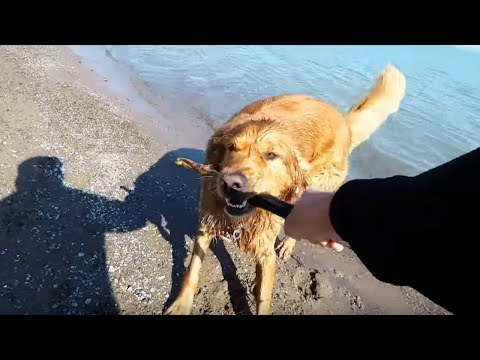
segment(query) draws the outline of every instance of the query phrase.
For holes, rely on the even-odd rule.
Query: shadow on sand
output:
[[[203,162],[204,152],[199,150],[183,148],[167,153],[147,171],[137,178],[134,189],[125,200],[127,207],[135,210],[143,223],[149,221],[156,225],[164,238],[171,244],[173,256],[172,275],[172,286],[169,297],[165,304],[166,308],[174,301],[180,290],[183,277],[185,270],[184,263],[187,256],[186,243],[186,236],[194,239],[198,229],[198,206],[200,195],[200,176],[192,171],[176,165],[174,160],[178,157],[186,157],[198,162]],[[236,274],[236,268],[222,241],[215,241],[210,248],[220,263],[224,279],[228,282],[228,288],[234,312],[238,314],[250,314],[247,298],[245,290]],[[204,272],[202,276],[208,276]]]
[[[117,307],[113,296],[107,271],[104,245],[106,232],[124,232],[136,230],[150,222],[156,225],[164,238],[171,244],[173,252],[172,287],[166,306],[170,304],[178,294],[185,269],[184,262],[187,255],[185,237],[195,238],[198,224],[197,209],[200,191],[200,182],[198,174],[175,165],[176,157],[182,156],[201,162],[204,155],[202,151],[193,149],[180,149],[168,153],[136,179],[134,188],[123,201],[114,200],[64,185],[63,163],[57,157],[37,157],[29,159],[19,165],[15,192],[0,201],[0,314],[118,314]],[[236,268],[222,241],[216,241],[211,248],[221,265],[223,276],[227,281],[233,309],[238,314],[250,314],[246,293],[236,274]]]

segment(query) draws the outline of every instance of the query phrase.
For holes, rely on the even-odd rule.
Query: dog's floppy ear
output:
[[[285,193],[282,197],[282,200],[292,203],[296,202],[306,190],[308,185],[302,172],[299,164],[295,156],[295,160],[290,162],[290,169],[292,182]]]
[[[307,188],[307,185],[303,178],[299,184],[292,184],[288,189],[285,195],[284,197],[283,195],[283,200],[290,203],[294,203],[300,198]]]
[[[214,133],[211,137],[207,145],[206,157],[205,161],[205,165],[211,165],[214,170],[220,171],[220,165],[224,158],[227,146],[227,142],[231,139],[233,133],[238,130],[241,126],[229,123],[226,123],[217,128]]]
[[[220,170],[220,164],[223,160],[225,155],[226,147],[225,143],[226,139],[225,133],[225,129],[220,128],[212,135],[207,145],[205,164],[210,166],[214,169],[218,171]]]

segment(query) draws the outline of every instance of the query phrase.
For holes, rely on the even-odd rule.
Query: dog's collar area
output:
[[[225,231],[220,231],[218,234],[220,237],[231,242],[232,241],[237,241],[240,239],[242,232],[242,228],[238,228],[234,230],[229,228]]]

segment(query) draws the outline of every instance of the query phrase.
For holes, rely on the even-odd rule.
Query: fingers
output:
[[[333,240],[329,239],[331,240],[320,242],[320,245],[326,248],[332,248],[336,251],[339,252],[343,251],[344,247],[342,244],[338,243]]]

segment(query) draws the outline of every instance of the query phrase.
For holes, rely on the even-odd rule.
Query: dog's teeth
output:
[[[238,208],[242,208],[246,206],[247,202],[247,200],[246,200],[241,204],[237,205],[233,204],[228,201],[226,201],[226,202],[229,207]]]

